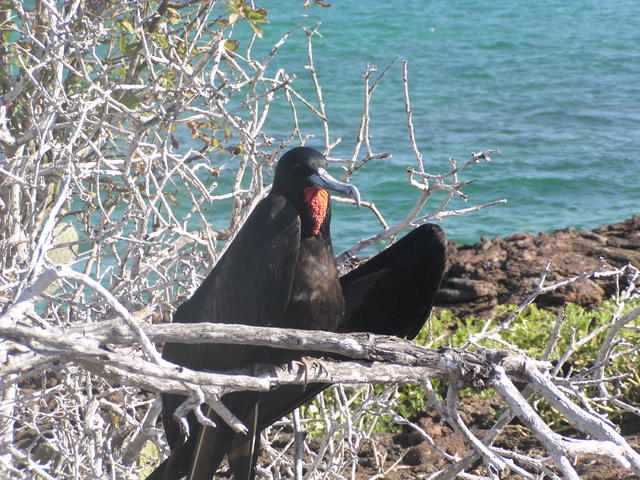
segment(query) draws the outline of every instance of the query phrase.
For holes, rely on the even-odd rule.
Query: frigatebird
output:
[[[359,193],[354,186],[336,181],[325,170],[326,160],[318,151],[305,147],[297,147],[283,155],[277,165],[271,192],[258,204],[224,254],[200,287],[175,313],[173,322],[224,322],[345,332],[366,331],[412,338],[420,329],[429,313],[444,270],[446,254],[446,240],[441,229],[433,224],[420,227],[387,249],[339,279],[331,245],[329,226],[331,211],[328,192],[349,195],[359,204]],[[260,431],[324,389],[328,385],[312,384],[305,387],[289,386],[265,393],[237,392],[223,396],[222,401],[250,429],[246,435],[235,432],[214,414],[215,428],[200,426],[192,413],[188,417],[191,434],[185,440],[172,414],[185,398],[169,394],[163,394],[163,421],[168,442],[172,450],[170,456],[149,476],[147,480],[176,480],[186,475],[189,480],[210,480],[226,454],[235,479],[253,479]],[[220,371],[251,366],[257,363],[284,363],[299,357],[300,353],[249,346],[169,344],[163,350],[163,358],[193,369]]]

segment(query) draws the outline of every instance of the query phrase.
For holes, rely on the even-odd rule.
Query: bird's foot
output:
[[[304,379],[303,388],[307,389],[308,381],[309,369],[315,366],[318,370],[320,372],[328,373],[321,360],[317,358],[313,357],[300,357],[299,359],[291,362],[293,364],[297,364],[303,367],[304,371]]]

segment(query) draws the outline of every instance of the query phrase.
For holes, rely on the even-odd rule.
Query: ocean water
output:
[[[344,142],[332,152],[334,156],[350,156],[362,109],[362,77],[367,63],[383,68],[395,57],[399,57],[373,97],[371,135],[375,151],[392,153],[393,159],[373,161],[352,179],[365,199],[373,200],[391,223],[399,221],[414,203],[418,192],[407,185],[405,168],[416,164],[408,142],[402,94],[401,59],[407,60],[416,135],[429,172],[445,172],[450,156],[465,162],[473,151],[500,149],[491,163],[475,165],[462,174],[461,180],[476,180],[465,189],[470,200],[452,202],[450,208],[462,208],[506,197],[508,203],[440,222],[450,239],[463,243],[475,242],[482,236],[502,236],[518,232],[550,231],[570,226],[583,229],[623,220],[640,212],[640,2],[635,0],[561,1],[530,2],[506,1],[407,1],[385,2],[333,1],[331,7],[302,9],[302,1],[275,0],[258,4],[268,10],[270,23],[264,26],[264,39],[257,41],[253,51],[257,57],[296,24],[312,26],[322,22],[314,46],[314,55],[334,138],[340,136]],[[337,252],[380,228],[367,210],[338,204],[334,209],[333,234]],[[306,35],[300,29],[294,33],[271,66],[271,73],[281,66],[298,75],[297,88],[308,94],[312,91],[306,64]],[[282,98],[265,129],[276,138],[288,137],[291,131],[289,108]],[[306,143],[310,146],[322,147],[322,126],[312,115],[302,114],[304,130],[317,136]],[[425,207],[425,213],[435,209],[441,197],[437,197]],[[234,34],[247,41],[241,25]]]

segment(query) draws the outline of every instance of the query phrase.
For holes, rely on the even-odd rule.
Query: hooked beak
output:
[[[360,195],[358,189],[353,185],[341,182],[332,177],[325,169],[319,168],[317,172],[307,177],[307,178],[312,184],[329,192],[350,197],[355,201],[357,207],[360,207]]]

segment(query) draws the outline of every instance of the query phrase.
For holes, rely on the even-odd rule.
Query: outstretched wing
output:
[[[441,228],[434,224],[426,224],[414,230],[393,245],[342,277],[341,281],[345,299],[345,320],[340,331],[345,332],[368,332],[376,334],[393,335],[403,338],[412,339],[418,334],[431,311],[446,265],[446,237]]]

